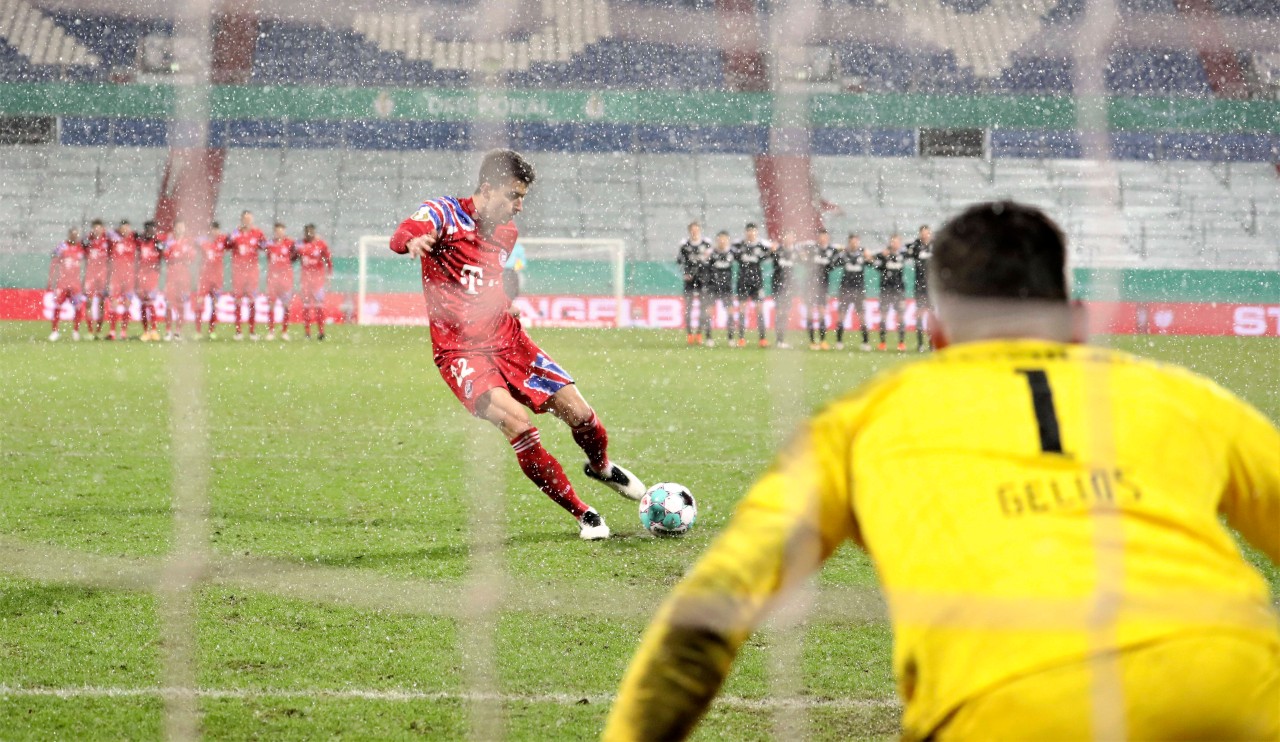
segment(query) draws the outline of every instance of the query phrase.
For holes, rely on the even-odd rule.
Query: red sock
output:
[[[571,429],[574,440],[586,454],[590,465],[597,472],[605,472],[609,466],[609,462],[607,454],[608,436],[604,427],[593,412],[589,421]]]
[[[510,441],[521,467],[526,476],[554,501],[578,519],[590,508],[577,497],[559,462],[542,446],[537,428],[531,428]]]

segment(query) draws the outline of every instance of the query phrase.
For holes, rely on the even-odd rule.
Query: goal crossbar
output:
[[[620,327],[626,325],[625,280],[626,249],[624,240],[615,238],[592,238],[550,237],[522,238],[517,242],[527,248],[538,247],[596,248],[607,253],[610,264],[610,295],[614,303],[614,318],[611,326]],[[367,235],[359,238],[357,246],[358,256],[358,275],[355,317],[357,324],[379,324],[368,313],[368,286],[370,254],[372,250],[387,250],[392,237],[384,235]],[[538,256],[536,252],[530,258],[537,261]]]

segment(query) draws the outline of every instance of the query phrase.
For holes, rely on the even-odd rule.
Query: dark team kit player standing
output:
[[[738,267],[737,288],[735,296],[734,318],[737,328],[737,347],[745,347],[745,329],[747,312],[751,311],[755,315],[758,332],[758,344],[762,347],[768,347],[764,317],[764,282],[762,264],[770,258],[770,246],[759,238],[759,231],[756,224],[749,223],[745,226],[743,239],[733,243],[731,249]],[[729,344],[733,345],[731,328]]]
[[[733,268],[736,261],[732,250],[728,232],[723,230],[716,234],[715,247],[708,253],[703,275],[703,298],[701,318],[706,339],[704,344],[709,347],[715,346],[712,336],[712,323],[716,309],[728,315],[730,308],[726,306],[729,302],[733,287]],[[733,320],[731,314],[726,324],[730,346],[733,338]]]
[[[537,413],[550,412],[569,426],[575,441],[587,456],[583,472],[629,499],[639,500],[646,488],[635,476],[611,461],[607,453],[608,437],[605,428],[578,390],[573,378],[533,342],[512,312],[501,280],[503,265],[516,242],[518,232],[512,218],[522,210],[525,197],[536,176],[532,165],[515,151],[502,149],[485,154],[473,196],[465,198],[443,197],[429,200],[399,226],[390,243],[392,251],[419,258],[436,365],[446,384],[469,412],[495,425],[509,439],[524,474],[577,520],[581,539],[605,539],[611,534],[601,515],[579,498],[559,462],[542,445],[538,430],[531,425],[526,408]]]
[[[907,258],[902,249],[902,241],[900,235],[894,234],[890,239],[887,247],[874,257],[874,266],[880,276],[880,291],[879,306],[880,316],[878,349],[882,351],[886,349],[886,328],[888,323],[889,309],[893,309],[899,337],[898,351],[906,351],[904,314],[905,306],[905,288],[904,269]]]
[[[776,346],[783,349],[791,347],[785,341],[785,335],[790,318],[794,269],[799,255],[794,232],[786,231],[782,235],[781,244],[771,244],[770,258],[772,262],[771,291],[775,304],[775,334]]]
[[[844,349],[843,338],[846,327],[845,319],[851,307],[861,330],[863,351],[870,351],[868,332],[865,313],[865,271],[869,257],[861,247],[859,235],[849,234],[844,250],[837,251],[831,267],[842,269],[838,292],[837,335],[836,349]]]
[[[922,352],[933,347],[931,336],[926,341],[925,330],[926,319],[932,310],[929,294],[928,279],[928,266],[933,254],[932,237],[931,228],[927,225],[922,225],[919,229],[917,239],[908,244],[905,249],[906,256],[914,262],[915,287],[914,292],[916,311],[917,350]]]
[[[706,309],[704,304],[696,314],[694,310],[695,298],[702,305],[703,275],[706,268],[707,255],[712,248],[711,244],[702,234],[699,222],[693,222],[688,225],[688,236],[678,247],[676,262],[680,269],[682,276],[684,303],[684,315],[686,331],[686,341],[689,346],[699,344],[703,341],[700,314]]]
[[[828,307],[830,279],[838,249],[830,243],[830,234],[823,228],[818,234],[818,240],[807,247],[806,256],[809,269],[809,279],[808,294],[806,298],[807,310],[807,323],[810,345],[812,350],[828,350],[829,346],[826,341],[826,316]]]

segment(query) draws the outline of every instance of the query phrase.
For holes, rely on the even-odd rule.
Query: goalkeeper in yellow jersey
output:
[[[1275,562],[1280,561],[1280,431],[1256,410],[1208,380],[1178,368],[1079,343],[1083,323],[1068,298],[1064,235],[1035,208],[1007,202],[973,206],[937,234],[930,272],[940,354],[880,376],[817,414],[739,505],[730,525],[660,609],[630,666],[604,732],[607,740],[678,739],[688,734],[716,695],[739,649],[772,603],[806,579],[847,539],[867,550],[876,565],[895,634],[893,663],[904,710],[904,739],[1280,739],[1280,633],[1265,581],[1242,556],[1220,516]]]

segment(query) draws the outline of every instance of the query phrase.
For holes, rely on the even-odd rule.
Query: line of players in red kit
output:
[[[330,249],[311,223],[305,226],[301,242],[288,238],[284,223],[275,223],[270,240],[254,223],[252,212],[243,211],[237,229],[225,234],[214,221],[207,232],[192,238],[180,220],[169,233],[158,233],[155,222],[148,221],[140,234],[125,220],[114,230],[108,230],[100,219],[93,221],[89,235],[81,241],[77,228],[53,252],[47,289],[53,294],[51,342],[59,339],[60,309],[69,302],[74,308],[73,339],[79,340],[82,321],[93,338],[98,339],[108,318],[110,323],[105,340],[127,339],[132,301],[138,299],[143,328],[141,341],[160,341],[159,323],[163,316],[166,340],[180,339],[188,308],[194,309],[197,338],[202,332],[207,298],[208,337],[216,339],[217,303],[224,290],[226,255],[231,255],[232,277],[230,295],[235,299],[236,340],[243,339],[243,323],[247,317],[250,339],[258,340],[255,304],[260,292],[260,254],[267,256],[268,341],[275,339],[275,307],[282,306],[281,340],[288,340],[290,306],[295,285],[294,263],[301,265],[301,297],[305,336],[310,340],[313,322],[322,341],[325,337],[323,310],[325,288],[334,268]],[[198,277],[193,294],[193,269],[198,263]],[[164,290],[160,291],[163,266]]]

